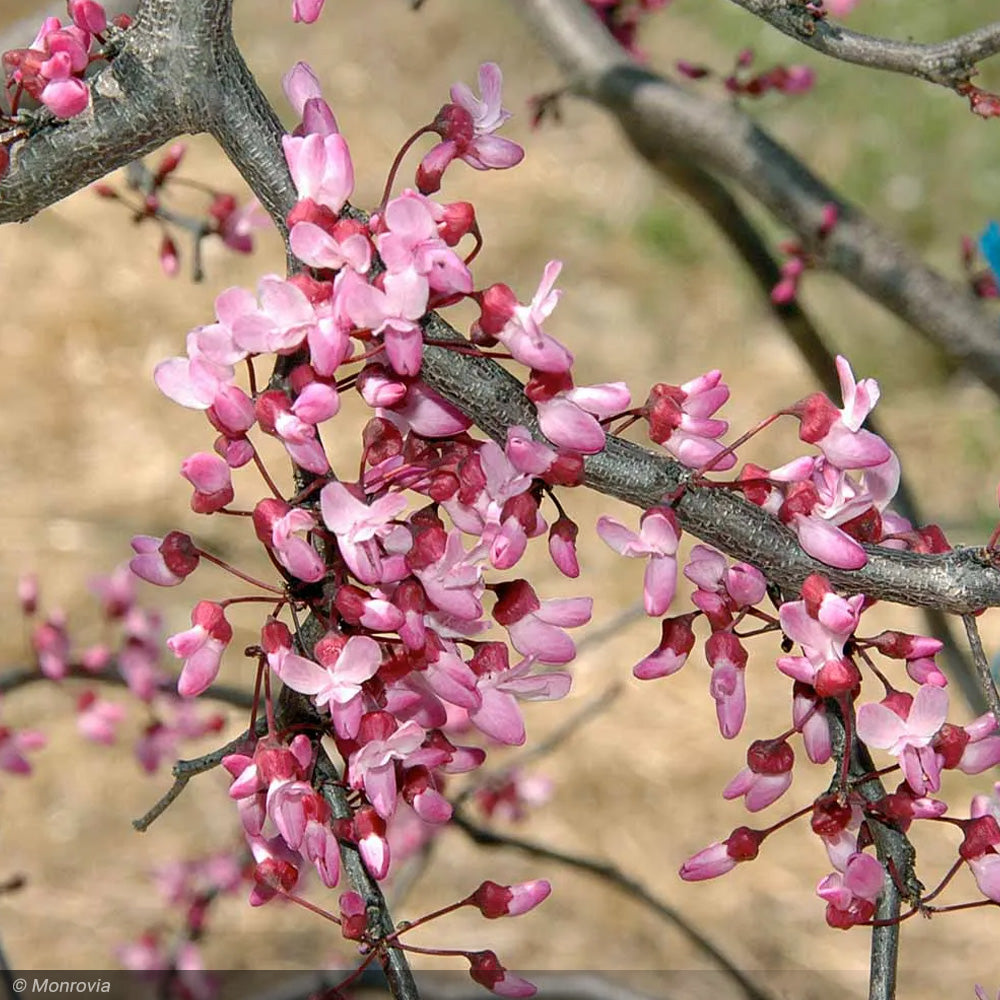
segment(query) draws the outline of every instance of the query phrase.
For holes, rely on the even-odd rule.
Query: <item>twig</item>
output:
[[[14,667],[0,673],[0,694],[6,694],[34,683],[45,682],[55,683],[54,679],[43,674],[35,667]],[[242,710],[250,710],[253,705],[253,694],[237,687],[221,684],[210,685],[200,697],[221,702]],[[126,679],[114,667],[96,672],[88,670],[78,663],[68,664],[65,679],[89,681],[121,687],[129,687]],[[176,678],[165,678],[157,683],[159,693],[176,696]]]
[[[197,758],[177,761],[171,770],[175,780],[170,788],[146,814],[131,823],[138,832],[145,832],[149,827],[180,795],[191,778],[199,774],[204,773],[217,767],[226,756],[246,748],[251,738],[250,730],[246,730],[242,734],[216,750]],[[254,737],[258,738],[267,732],[267,718],[259,718],[255,724]]]
[[[974,666],[989,710],[993,714],[995,725],[1000,726],[1000,697],[985,654],[974,615],[966,614],[962,618],[971,649]]]
[[[913,76],[952,89],[968,80],[975,72],[977,63],[1000,52],[1000,22],[995,22],[947,40],[935,43],[906,42],[859,33],[811,14],[801,5],[782,0],[730,0],[735,4],[808,47],[842,61],[871,68]]]
[[[627,875],[612,863],[565,852],[517,836],[495,832],[472,821],[461,809],[456,809],[451,822],[469,836],[474,842],[483,846],[512,848],[528,855],[556,862],[591,874],[607,882],[653,911],[662,919],[671,924],[708,955],[731,977],[736,981],[751,1000],[774,1000],[769,992],[756,985],[721,952],[712,941],[691,925],[679,911],[653,894],[644,884]]]

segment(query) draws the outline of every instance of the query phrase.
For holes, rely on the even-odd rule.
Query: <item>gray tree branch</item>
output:
[[[564,73],[569,90],[611,111],[634,147],[654,166],[683,158],[731,180],[795,232],[809,253],[909,324],[1000,395],[1000,343],[993,320],[969,292],[952,284],[884,231],[874,221],[839,196],[733,103],[718,101],[686,89],[636,65],[580,0],[511,0]],[[837,205],[839,221],[824,239],[818,239],[824,205]]]
[[[976,71],[976,64],[1000,51],[1000,22],[994,22],[962,35],[938,43],[919,43],[872,36],[855,32],[808,11],[801,0],[730,0],[735,4],[808,47],[842,61],[871,68],[909,75],[950,88],[968,81]]]

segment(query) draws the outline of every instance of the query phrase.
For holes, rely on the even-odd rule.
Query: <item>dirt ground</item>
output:
[[[239,0],[236,21],[249,63],[289,123],[279,78],[297,58],[314,64],[351,146],[358,178],[355,203],[373,205],[398,144],[488,58],[504,67],[512,136],[528,149],[517,170],[482,175],[457,167],[443,194],[474,201],[486,239],[477,282],[504,280],[528,300],[548,259],[561,258],[563,298],[549,328],[576,353],[578,383],[624,378],[639,401],[653,381],[680,382],[721,366],[734,393],[725,414],[736,431],[813,390],[812,381],[732,253],[698,215],[627,152],[610,122],[595,109],[569,101],[562,126],[530,131],[524,102],[558,81],[549,61],[506,5],[484,0],[429,0],[417,15],[401,0],[333,0],[313,29],[290,24],[284,0]],[[251,539],[189,512],[179,461],[213,439],[202,418],[161,398],[149,379],[155,362],[182,352],[186,330],[210,320],[216,293],[284,266],[273,232],[247,260],[210,247],[203,285],[159,275],[154,229],[132,226],[119,208],[83,191],[25,225],[0,231],[0,393],[7,415],[0,425],[0,594],[9,624],[0,637],[2,663],[25,663],[25,634],[14,600],[15,579],[26,568],[40,573],[46,605],[65,608],[82,643],[97,637],[85,581],[126,559],[131,535],[188,529],[241,565],[255,565]],[[742,737],[726,745],[718,736],[704,662],[697,656],[677,676],[643,685],[629,668],[658,638],[656,622],[624,624],[583,650],[567,702],[530,707],[529,736],[541,737],[618,680],[624,691],[608,709],[530,771],[551,778],[554,797],[516,831],[548,845],[613,862],[679,910],[738,964],[783,997],[864,996],[868,934],[831,931],[813,889],[828,867],[818,841],[800,824],[773,837],[758,860],[717,881],[687,886],[675,874],[684,858],[748,820],[741,804],[722,801],[721,788],[742,767],[746,744],[786,727],[788,683],[773,670],[775,643],[757,646],[749,671],[750,711]],[[3,699],[3,724],[43,728],[50,739],[29,782],[0,774],[0,881],[23,873],[26,888],[0,898],[0,941],[15,968],[113,968],[113,948],[146,927],[167,924],[148,871],[165,858],[200,855],[235,841],[238,825],[220,773],[202,776],[145,836],[129,826],[168,785],[165,775],[144,779],[127,749],[144,720],[131,717],[115,749],[83,744],[71,721],[79,686],[34,686]],[[978,233],[1000,204],[995,122],[976,121],[957,98],[913,81],[861,73],[821,60],[764,31],[730,4],[677,0],[642,39],[658,69],[682,57],[726,71],[740,45],[755,45],[761,62],[808,62],[821,74],[817,92],[803,99],[766,99],[753,110],[812,166],[958,280],[958,237]],[[997,402],[968,375],[953,371],[900,324],[832,276],[808,276],[803,297],[831,343],[884,385],[880,415],[929,520],[942,523],[954,543],[980,543],[996,520]],[[413,918],[468,891],[481,881],[549,877],[556,890],[542,909],[520,920],[489,923],[456,915],[413,941],[494,949],[511,968],[704,971],[714,967],[677,929],[596,880],[504,851],[487,853],[447,831],[430,862],[406,887],[390,887],[397,918]],[[996,910],[974,909],[905,925],[901,997],[972,997],[972,984],[1000,987]],[[324,922],[287,907],[251,910],[240,897],[220,903],[204,948],[212,968],[298,970],[331,962],[337,946]],[[543,596],[595,593],[594,631],[608,624],[639,595],[641,566],[614,556],[589,530],[604,510],[631,521],[636,515],[580,491],[567,499],[581,530],[582,578],[566,583],[536,554]],[[854,24],[861,29],[932,39],[987,21],[993,5],[982,0],[940,4],[865,0]],[[167,633],[184,628],[195,601],[229,593],[209,570],[163,598]],[[184,172],[242,194],[241,182],[209,141],[193,138]],[[828,782],[827,772],[800,762],[793,789],[763,816],[766,824],[809,802]],[[925,880],[932,884],[954,858],[955,836],[934,828],[918,842]],[[793,429],[778,429],[743,455],[768,466],[798,454]],[[733,986],[705,973],[673,981],[669,996],[736,996]],[[956,813],[993,779],[957,780],[947,775]],[[920,628],[913,612],[885,610],[868,627]],[[995,612],[981,621],[988,650],[997,649],[1000,633]],[[973,899],[972,881],[961,872],[948,899]],[[0,29],[33,5],[4,0]],[[221,679],[245,682],[245,664],[234,657]],[[227,734],[244,724],[230,711]]]

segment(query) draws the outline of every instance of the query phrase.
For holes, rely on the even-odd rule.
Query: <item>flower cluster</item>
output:
[[[12,115],[17,113],[23,93],[43,104],[59,118],[72,118],[88,107],[90,96],[84,75],[92,60],[101,57],[97,49],[104,44],[108,21],[104,8],[97,0],[66,0],[70,23],[65,25],[56,17],[46,18],[32,43],[27,48],[7,50],[1,58]],[[121,27],[127,26],[128,20],[116,24]]]
[[[553,486],[578,482],[585,456],[604,448],[606,422],[630,404],[625,385],[575,386],[571,376],[572,354],[543,328],[558,300],[559,262],[551,262],[531,303],[525,304],[503,283],[477,290],[470,263],[456,248],[466,237],[482,243],[472,205],[432,200],[449,165],[460,160],[478,169],[510,168],[524,155],[518,145],[494,134],[510,115],[501,104],[499,68],[489,63],[479,70],[481,97],[456,84],[451,101],[414,138],[432,131],[440,139],[416,168],[416,188],[389,195],[368,218],[348,206],[355,175],[349,148],[310,68],[300,63],[285,78],[285,91],[302,122],[282,143],[298,199],[287,217],[290,248],[303,267],[289,278],[263,276],[255,293],[232,287],[216,298],[214,322],[189,332],[186,354],[157,365],[155,383],[174,402],[204,412],[217,435],[213,451],[193,453],[180,466],[198,514],[245,515],[279,576],[275,584],[233,571],[263,594],[198,602],[190,626],[166,643],[182,664],[177,690],[194,699],[214,684],[233,633],[226,611],[234,601],[267,603],[255,656],[260,671],[312,705],[306,733],[283,729],[280,698],[266,700],[268,735],[224,759],[255,870],[251,902],[258,906],[279,895],[291,899],[306,868],[330,889],[340,882],[339,841],[355,843],[371,876],[382,880],[414,837],[393,833],[400,827],[440,828],[453,814],[445,792],[450,776],[479,768],[486,757],[482,744],[521,745],[527,737],[520,702],[562,698],[572,679],[561,667],[576,655],[569,631],[590,620],[590,597],[543,598],[527,580],[512,575],[532,539],[547,538],[553,563],[565,576],[577,576],[576,527],[556,502],[551,526],[542,507]],[[472,438],[467,418],[422,382],[425,315],[467,298],[479,307],[466,349],[499,348],[529,369],[528,388],[547,442],[516,426],[502,445]],[[162,538],[136,537],[132,571],[162,587],[183,582],[209,556],[188,536],[175,531]],[[372,410],[362,433],[358,472],[334,474],[323,434],[353,397]],[[343,762],[343,781],[351,792],[351,817],[335,819],[315,771],[318,735],[332,737]],[[473,902],[488,916],[522,913],[548,894],[547,882],[533,888],[484,890]],[[503,995],[524,995],[525,983],[505,971],[492,953],[468,953],[473,978]],[[282,493],[259,454],[260,434],[278,440],[298,472],[295,490]],[[252,464],[259,470],[267,492],[239,508],[231,471]],[[254,365],[270,355],[282,376],[260,387]],[[349,904],[339,919],[353,927]]]

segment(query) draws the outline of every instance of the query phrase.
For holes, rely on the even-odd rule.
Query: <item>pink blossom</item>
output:
[[[862,424],[878,401],[880,393],[878,383],[873,379],[866,379],[856,382],[849,363],[845,358],[838,356],[836,362],[844,406],[838,411],[824,394],[817,393],[798,404],[794,410],[800,417],[800,438],[819,447],[829,463],[840,469],[856,469],[881,465],[889,460],[892,453],[887,444],[875,434],[862,428]]]
[[[473,287],[472,276],[468,268],[439,235],[435,211],[440,215],[440,207],[416,192],[408,189],[400,196],[389,201],[382,215],[382,224],[386,230],[375,238],[380,255],[389,273],[400,273],[409,270],[426,277],[431,290],[445,295],[470,293]]]
[[[695,643],[695,636],[691,626],[694,614],[662,619],[661,639],[656,649],[641,660],[633,667],[633,674],[637,679],[645,680],[668,676],[681,668],[684,664]]]
[[[794,753],[790,745],[784,740],[771,741],[759,740],[750,745],[747,755],[747,766],[727,784],[723,792],[724,799],[744,797],[747,810],[751,812],[759,811],[776,801],[791,786],[794,761]]]
[[[891,754],[900,758],[900,765],[910,787],[919,795],[939,790],[941,762],[930,745],[946,720],[949,698],[947,692],[933,685],[922,685],[914,698],[898,692],[879,703],[866,703],[857,710],[857,730],[859,738],[870,746],[886,750]]]
[[[562,628],[577,627],[590,620],[594,600],[587,597],[540,601],[526,580],[516,580],[497,585],[498,600],[493,610],[493,618],[506,628],[514,648],[523,655],[547,664],[562,664],[570,662],[575,657],[575,644]]]
[[[417,322],[427,310],[429,291],[427,278],[410,269],[396,274],[388,273],[382,279],[382,289],[370,284],[353,272],[345,272],[338,287],[345,311],[359,328],[371,330],[373,334],[382,335],[387,357],[392,369],[401,375],[416,375],[421,366],[423,345],[421,331]]]
[[[238,310],[230,316],[233,342],[240,349],[251,354],[266,353],[290,353],[300,346],[317,322],[314,308],[305,294],[296,284],[273,275],[265,275],[258,282],[259,307],[248,294],[241,299]]]
[[[316,21],[320,15],[324,6],[325,0],[292,0],[292,18],[294,22],[312,23]]]
[[[596,528],[602,540],[621,555],[634,558],[649,557],[644,577],[643,598],[647,616],[658,617],[665,613],[672,602],[676,588],[677,574],[676,554],[680,532],[673,512],[667,508],[652,508],[641,516],[639,534],[631,531],[620,522],[608,516],[600,516]]]
[[[562,292],[553,288],[562,267],[561,261],[549,261],[545,268],[542,279],[530,304],[526,306],[520,304],[510,289],[503,285],[495,285],[483,292],[481,298],[482,314],[473,332],[500,341],[516,360],[530,368],[542,372],[557,373],[568,372],[574,357],[565,347],[542,330],[542,324],[552,312]]]
[[[319,525],[315,517],[304,509],[291,507],[283,501],[273,498],[266,498],[258,502],[253,513],[253,523],[258,536],[263,543],[273,550],[278,560],[295,578],[311,584],[322,579],[326,571],[323,559],[307,540],[296,536],[296,532],[311,532]]]
[[[856,852],[847,859],[842,872],[835,872],[825,877],[817,887],[816,893],[827,902],[826,920],[831,926],[843,928],[869,920],[874,913],[876,902],[885,882],[885,870],[877,859],[861,852]]]
[[[282,79],[283,90],[289,102],[302,119],[302,124],[295,134],[317,133],[325,136],[339,131],[335,117],[327,102],[323,98],[318,79],[309,65],[299,61]]]
[[[850,13],[860,0],[825,0],[824,7],[828,12],[836,17],[843,17]]]
[[[532,881],[505,886],[489,881],[484,882],[468,897],[468,901],[479,909],[482,914],[490,920],[505,916],[518,916],[533,909],[547,898],[551,892],[551,886],[545,879]]]
[[[496,995],[511,998],[525,998],[533,996],[537,992],[536,987],[526,980],[509,972],[500,963],[496,955],[492,951],[468,952],[466,956],[470,963],[470,975],[472,979]]]
[[[457,83],[451,89],[452,103],[441,108],[432,126],[443,139],[425,155],[417,171],[417,185],[422,194],[431,194],[439,189],[444,170],[456,157],[478,170],[504,169],[514,166],[523,159],[524,151],[518,144],[494,134],[511,115],[501,104],[502,73],[496,63],[484,63],[479,67],[478,80],[482,98],[478,100],[465,83]]]
[[[292,689],[311,696],[319,708],[328,708],[331,713],[336,733],[343,738],[353,738],[357,735],[363,711],[361,697],[362,685],[376,674],[381,663],[382,656],[378,643],[368,636],[356,635],[346,640],[339,648],[331,648],[328,653],[320,646],[316,656],[322,656],[321,665],[296,654],[290,654],[282,658],[276,672],[283,682]]]
[[[282,137],[284,154],[300,200],[309,199],[318,205],[326,207],[335,215],[339,213],[353,191],[354,183],[353,166],[346,140],[338,132],[323,135],[312,133],[301,137],[286,135]]]
[[[104,32],[107,26],[107,18],[103,6],[96,0],[68,0],[68,12],[75,25],[83,31],[93,34],[98,34]]]
[[[78,698],[77,709],[77,728],[81,735],[94,742],[109,746],[114,744],[116,737],[116,729],[127,713],[123,705],[98,698],[93,691],[86,691]]]
[[[314,268],[337,270],[346,266],[361,274],[367,273],[371,266],[372,254],[370,241],[358,232],[350,232],[341,239],[314,223],[307,220],[295,222],[289,233],[289,244],[293,253],[298,259]]]
[[[350,755],[348,766],[348,782],[352,788],[363,790],[377,813],[385,820],[394,813],[397,789],[395,767],[395,760],[404,761],[420,747],[426,736],[424,728],[410,720],[399,725],[389,713],[380,711],[366,714],[362,719],[358,737],[359,749]]]
[[[685,465],[695,468],[710,466],[713,470],[724,471],[735,466],[736,458],[731,454],[718,458],[725,448],[718,440],[728,431],[728,423],[712,416],[729,398],[729,390],[719,370],[714,370],[679,386],[660,383],[653,387],[644,407],[650,426],[650,437]]]
[[[804,656],[785,656],[778,659],[777,666],[785,674],[814,687],[823,697],[840,695],[852,689],[857,681],[857,670],[844,657],[844,646],[857,627],[864,599],[862,594],[845,599],[834,593],[824,578],[814,573],[803,584],[803,601],[784,603],[779,610],[779,618],[784,634],[801,645]]]
[[[480,731],[506,745],[522,746],[526,737],[524,722],[516,700],[558,700],[567,694],[571,685],[571,676],[566,672],[530,673],[534,660],[527,657],[510,669],[486,672],[477,679],[477,688],[481,698],[481,705],[469,712],[469,719]]]
[[[195,570],[200,560],[200,554],[189,535],[174,531],[161,539],[150,536],[134,536],[131,545],[136,554],[129,562],[129,568],[139,578],[159,586],[176,586]]]
[[[232,627],[226,620],[222,606],[214,602],[200,601],[193,610],[191,616],[193,628],[167,638],[167,645],[175,655],[185,661],[177,685],[178,693],[183,697],[194,697],[204,692],[214,681],[220,668],[221,658],[233,635]]]
[[[730,871],[740,862],[755,859],[764,836],[757,831],[744,827],[739,827],[732,832],[726,841],[714,843],[703,849],[685,861],[679,872],[681,878],[687,881],[699,881],[717,877]]]
[[[213,513],[227,506],[235,496],[229,467],[225,461],[216,454],[198,452],[185,459],[181,466],[181,475],[191,483],[194,489],[191,501],[192,510],[196,513],[206,514]]]
[[[483,593],[482,573],[476,553],[467,553],[462,544],[460,531],[454,530],[447,534],[444,547],[439,556],[432,561],[423,556],[419,548],[408,556],[408,565],[421,584],[428,598],[441,611],[469,621],[478,620],[482,614],[481,598]]]
[[[337,537],[340,552],[351,571],[362,583],[378,583],[382,577],[383,561],[377,539],[387,527],[407,506],[406,498],[398,493],[389,493],[369,505],[358,499],[341,482],[331,482],[321,490],[321,507],[324,523]]]
[[[27,775],[31,773],[31,765],[27,758],[26,754],[42,748],[46,745],[47,740],[44,734],[36,730],[14,730],[6,726],[0,725],[0,770],[17,775]]]
[[[630,393],[623,382],[582,387],[571,387],[548,395],[532,394],[530,383],[528,388],[529,396],[536,404],[540,430],[553,444],[585,454],[594,454],[604,449],[605,434],[599,421],[607,419],[627,408],[630,402]]]
[[[746,713],[745,669],[749,655],[733,632],[719,631],[713,633],[705,643],[705,656],[712,668],[709,688],[716,705],[717,719],[722,736],[727,739],[733,739],[741,730]]]

